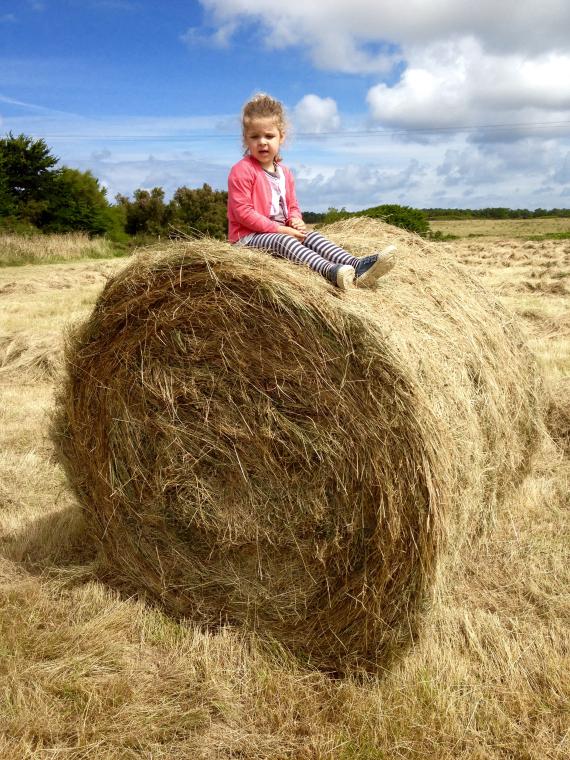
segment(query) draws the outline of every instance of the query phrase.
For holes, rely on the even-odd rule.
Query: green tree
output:
[[[0,139],[0,162],[3,168],[4,193],[8,193],[14,213],[21,218],[36,223],[47,207],[47,200],[53,188],[53,184],[57,173],[54,168],[59,160],[51,154],[47,145],[43,139],[35,139],[21,134],[16,137],[11,133]]]
[[[324,214],[323,222],[326,224],[331,224],[336,222],[342,220],[349,218],[355,214],[348,212],[344,206],[340,210],[334,207],[329,207],[325,215]]]
[[[98,180],[88,171],[83,172],[79,170],[63,167],[56,173],[46,208],[40,221],[40,226],[46,231],[52,232],[85,231],[94,235],[99,235],[107,233],[113,225],[105,188],[101,187]]]
[[[321,212],[303,211],[303,220],[308,224],[319,224],[324,222],[325,216],[325,212]]]
[[[191,235],[199,233],[222,239],[227,236],[227,191],[214,191],[208,184],[204,184],[202,188],[192,189],[185,187],[178,188],[169,205],[171,212],[172,225],[181,231]]]
[[[9,188],[8,178],[4,168],[4,162],[0,153],[0,217],[7,217],[14,213],[14,202],[11,194]]]
[[[108,238],[114,242],[119,243],[129,243],[129,236],[126,231],[126,212],[123,206],[119,203],[114,204],[109,206],[106,212],[106,214],[109,219],[109,226],[106,233]]]
[[[125,218],[125,230],[132,235],[155,235],[167,234],[171,211],[164,201],[164,190],[158,186],[149,191],[142,189],[135,190],[132,201],[126,196],[118,195],[116,199],[117,203],[123,210]]]

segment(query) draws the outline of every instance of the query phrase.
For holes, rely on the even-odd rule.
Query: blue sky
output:
[[[300,202],[305,209],[322,210],[332,206],[354,209],[391,202],[420,206],[454,206],[569,207],[570,203],[570,6],[567,0],[544,0],[543,13],[538,18],[533,0],[479,0],[478,5],[462,0],[411,0],[399,5],[383,0],[290,0],[284,5],[271,0],[176,0],[159,4],[145,0],[0,0],[0,130],[43,137],[63,164],[93,171],[112,197],[118,192],[130,195],[138,187],[163,186],[169,195],[180,185],[225,187],[228,169],[240,156],[239,112],[245,100],[258,90],[268,91],[287,105],[292,129],[283,155],[296,174]]]

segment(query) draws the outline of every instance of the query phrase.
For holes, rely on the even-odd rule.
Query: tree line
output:
[[[570,217],[570,209],[562,208],[545,209],[539,208],[533,210],[525,209],[513,209],[506,207],[488,207],[480,209],[436,208],[410,209],[412,211],[418,213],[424,217],[428,222],[434,220],[490,219],[528,219],[544,217],[551,217],[566,218]],[[389,215],[397,210],[398,214],[409,207],[393,205],[385,205],[350,213],[344,209],[329,208],[327,212],[308,212],[303,215],[307,223],[328,223],[339,219],[357,215]]]
[[[17,136],[10,133],[0,140],[0,229],[24,233],[37,231],[58,233],[84,231],[91,235],[104,235],[116,242],[123,243],[135,236],[136,240],[181,234],[205,234],[224,239],[227,232],[226,210],[227,192],[214,190],[206,184],[196,189],[185,187],[178,188],[170,201],[166,203],[164,189],[156,187],[151,190],[136,189],[132,198],[118,194],[112,203],[108,200],[106,189],[92,173],[59,165],[59,159],[53,155],[45,141],[21,134]]]
[[[22,232],[61,232],[84,231],[92,235],[105,235],[115,242],[124,243],[134,238],[138,242],[149,238],[203,234],[222,239],[227,235],[227,192],[212,189],[207,183],[200,188],[179,187],[167,203],[163,188],[136,189],[131,197],[119,194],[110,202],[105,188],[91,172],[61,166],[44,140],[10,133],[0,140],[0,229]],[[381,219],[424,236],[430,236],[429,221],[439,219],[487,219],[531,218],[549,216],[570,217],[570,209],[512,209],[499,207],[472,210],[436,208],[419,209],[393,204],[386,204],[354,212],[330,207],[326,213],[306,212],[304,216],[306,223],[328,223],[358,215]]]
[[[435,220],[490,219],[530,219],[544,217],[570,217],[570,209],[557,208],[549,209],[538,208],[533,210],[525,209],[514,209],[503,207],[490,207],[479,209],[428,208],[423,210],[427,215],[428,219]]]
[[[24,135],[14,136],[10,133],[0,140],[0,216],[2,227],[19,231],[43,230],[47,232],[60,232],[78,230],[86,230],[95,235],[109,234],[120,225],[120,221],[108,202],[104,190],[92,174],[64,166],[57,168],[58,159],[52,155],[44,140],[36,140]]]

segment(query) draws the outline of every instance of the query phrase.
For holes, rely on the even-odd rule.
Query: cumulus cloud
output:
[[[413,160],[402,170],[383,170],[375,167],[350,164],[337,168],[326,175],[320,173],[315,176],[300,176],[297,180],[297,187],[299,196],[305,206],[312,209],[324,209],[330,206],[344,206],[350,209],[357,209],[382,203],[399,198],[401,194],[417,186],[420,178],[425,174],[425,168],[417,160]]]
[[[232,27],[233,31],[246,27],[257,31],[260,43],[270,48],[280,49],[298,47],[306,51],[314,64],[319,68],[354,73],[388,72],[400,57],[383,31],[378,12],[379,6],[388,5],[384,0],[357,0],[353,3],[339,0],[314,0],[310,3],[305,0],[292,0],[276,7],[274,0],[200,0],[208,15],[209,24],[218,28]],[[375,29],[369,28],[371,20]]]
[[[448,149],[445,154],[444,159],[436,170],[437,175],[442,179],[444,184],[448,187],[467,186],[471,187],[488,185],[501,180],[504,175],[504,162],[498,155],[483,155],[470,150],[462,150]]]
[[[200,187],[205,182],[214,187],[225,187],[227,172],[225,168],[207,161],[196,158],[186,152],[180,152],[173,155],[155,157],[151,154],[144,157],[115,156],[107,150],[84,158],[76,155],[70,159],[66,157],[65,162],[83,170],[91,170],[109,191],[109,197],[113,197],[118,193],[130,195],[138,188],[150,190],[154,187],[163,187],[168,198],[181,186]]]
[[[526,193],[531,188],[538,194],[553,193],[558,186],[567,184],[570,180],[570,155],[563,146],[557,144],[553,141],[543,141],[537,138],[531,138],[504,146],[486,144],[476,147],[471,146],[458,149],[454,148],[446,150],[443,159],[435,168],[435,173],[440,184],[447,188],[467,189],[471,188],[486,189],[490,193],[503,187],[508,188],[524,187]]]
[[[377,124],[406,129],[430,128],[437,129],[505,121],[513,123],[552,119],[554,110],[570,120],[570,3],[566,0],[543,0],[539,10],[534,0],[480,0],[476,3],[461,3],[456,0],[408,0],[405,9],[389,0],[318,0],[290,0],[276,9],[274,0],[201,0],[210,22],[221,29],[232,29],[229,37],[242,27],[259,31],[259,44],[283,49],[295,47],[307,52],[314,64],[322,69],[360,74],[377,73],[379,82],[369,90],[368,101],[372,121]]]
[[[320,134],[338,130],[340,126],[340,118],[335,100],[329,97],[322,98],[313,94],[308,94],[301,99],[293,109],[293,117],[296,128],[299,132],[313,134]]]
[[[282,47],[294,45],[308,46],[314,56],[325,68],[336,69],[346,66],[345,52],[361,53],[364,65],[370,65],[376,56],[366,53],[365,43],[390,43],[402,47],[431,44],[453,38],[476,36],[486,49],[501,52],[524,51],[531,55],[552,50],[567,49],[570,24],[570,4],[565,0],[542,0],[539,10],[534,0],[480,0],[476,3],[461,3],[456,0],[408,0],[404,8],[391,0],[315,0],[291,0],[276,7],[274,0],[200,0],[214,22],[221,24],[232,22],[242,25],[258,25],[262,38],[270,44]]]
[[[481,43],[472,37],[411,50],[409,64],[398,83],[392,86],[382,83],[370,88],[367,98],[373,120],[385,125],[416,128],[427,124],[434,127],[449,127],[474,124],[497,123],[503,119],[511,122],[521,118],[527,121],[532,113],[534,121],[570,109],[570,54],[549,52],[532,59],[516,54],[501,56],[484,51]]]

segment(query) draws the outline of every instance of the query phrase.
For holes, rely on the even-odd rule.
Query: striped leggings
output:
[[[302,243],[292,236],[278,233],[262,233],[256,234],[246,242],[246,246],[269,250],[275,255],[289,260],[298,264],[305,264],[329,280],[334,282],[334,272],[338,264],[356,266],[359,260],[327,239],[318,232],[314,231],[307,234]]]

